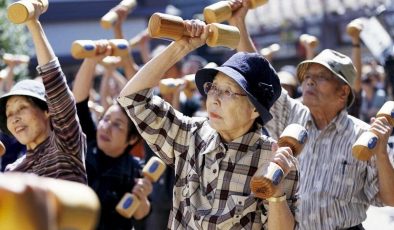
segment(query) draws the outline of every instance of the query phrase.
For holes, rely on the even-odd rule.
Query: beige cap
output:
[[[351,92],[349,95],[348,102],[347,106],[350,107],[354,101],[355,95],[353,90],[353,86],[356,75],[356,70],[353,64],[351,59],[347,56],[343,54],[333,50],[329,49],[325,49],[315,57],[311,60],[307,60],[300,63],[297,67],[297,77],[300,83],[303,81],[303,74],[308,66],[308,64],[316,63],[322,65],[332,72],[336,76],[341,80],[347,84],[351,88]]]

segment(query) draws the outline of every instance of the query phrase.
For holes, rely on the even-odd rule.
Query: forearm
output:
[[[40,22],[37,20],[30,20],[26,22],[26,25],[30,32],[32,36],[33,41],[35,48],[38,64],[40,66],[42,66],[50,62],[50,61],[55,59],[56,57],[50,44],[44,32]]]
[[[352,38],[352,60],[356,69],[356,77],[353,88],[354,88],[355,92],[357,93],[361,91],[361,84],[362,66],[361,51],[360,42],[360,38],[358,37],[354,38]]]
[[[99,92],[100,96],[100,103],[103,107],[105,111],[110,105],[108,101],[108,97],[110,96],[109,89],[109,82],[110,74],[114,73],[113,72],[113,70],[106,69],[106,70],[103,75],[101,80]]]
[[[133,57],[131,55],[133,54],[130,54],[125,57],[122,57],[122,64],[124,69],[125,75],[128,78],[126,79],[131,79],[137,72],[138,71],[138,67],[135,63]],[[123,84],[122,86],[124,86]]]
[[[268,219],[268,229],[272,230],[293,229],[295,224],[294,217],[290,210],[286,201],[281,201],[283,202],[270,202],[269,204]]]
[[[97,63],[94,61],[89,59],[85,59],[81,65],[76,75],[73,86],[73,94],[75,98],[77,103],[82,101],[89,97],[89,91],[91,87],[94,76],[95,68]]]
[[[124,96],[128,95],[133,94],[141,90],[154,87],[158,85],[160,80],[166,71],[189,53],[191,50],[186,46],[176,42],[173,42],[162,52],[152,59],[139,70],[136,74],[125,86],[120,93],[120,96]]]
[[[239,52],[243,52],[258,53],[258,51],[255,46],[252,40],[248,31],[247,30],[246,23],[245,25],[244,21],[239,21],[241,22],[237,22],[233,25],[235,26],[239,29],[240,33],[240,40],[236,50]]]
[[[378,175],[379,187],[379,196],[385,205],[394,206],[394,196],[392,195],[394,192],[394,170],[392,165],[387,154],[376,154],[377,160]]]

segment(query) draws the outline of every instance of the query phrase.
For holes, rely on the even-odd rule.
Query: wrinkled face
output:
[[[127,140],[128,128],[128,117],[122,112],[122,108],[118,105],[111,105],[105,113],[101,120],[99,122],[97,128],[97,133],[96,135],[98,147],[107,155],[115,158],[123,154],[124,151],[129,144],[129,141]]]
[[[34,149],[37,145],[41,143],[49,136],[50,130],[50,124],[49,115],[47,111],[43,111],[25,96],[12,96],[7,100],[6,107],[7,127],[10,132],[20,143],[26,145],[27,149]]]
[[[316,107],[319,108],[326,108],[332,105],[342,105],[344,102],[346,105],[347,95],[346,91],[348,87],[344,84],[326,68],[322,65],[313,63],[308,68],[305,73],[302,81],[303,103],[310,108]]]
[[[228,141],[230,141],[245,134],[250,128],[253,125],[254,121],[259,115],[255,110],[254,106],[250,102],[244,91],[240,88],[236,82],[219,71],[213,82],[213,85],[207,95],[207,101],[206,103],[210,126],[219,132],[222,138]],[[231,93],[241,94],[243,95],[236,95]]]

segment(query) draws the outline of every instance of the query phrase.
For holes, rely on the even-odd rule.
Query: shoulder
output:
[[[351,128],[355,131],[363,132],[368,130],[370,127],[371,126],[367,123],[351,115],[347,115],[348,122],[349,122]]]

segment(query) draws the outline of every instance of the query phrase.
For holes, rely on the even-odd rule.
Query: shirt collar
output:
[[[263,128],[260,124],[256,123],[255,124],[246,134],[245,134],[239,137],[228,143],[223,142],[218,132],[212,132],[212,134],[207,138],[207,142],[206,147],[202,152],[203,155],[208,154],[206,153],[216,152],[215,150],[221,151],[220,150],[222,149],[224,153],[225,152],[229,150],[234,150],[237,152],[242,151],[240,152],[245,152],[248,150],[247,147],[252,145],[256,147],[257,148],[256,144],[260,139],[263,135],[262,128]],[[245,146],[245,149],[242,148],[242,146]]]
[[[328,125],[326,128],[326,129],[332,126],[338,133],[340,133],[344,132],[347,126],[348,118],[348,114],[346,109],[344,109],[339,112],[339,113]],[[312,127],[314,127],[316,129],[317,129],[314,121],[313,120],[311,113],[309,113],[307,118],[306,129],[308,130]]]

